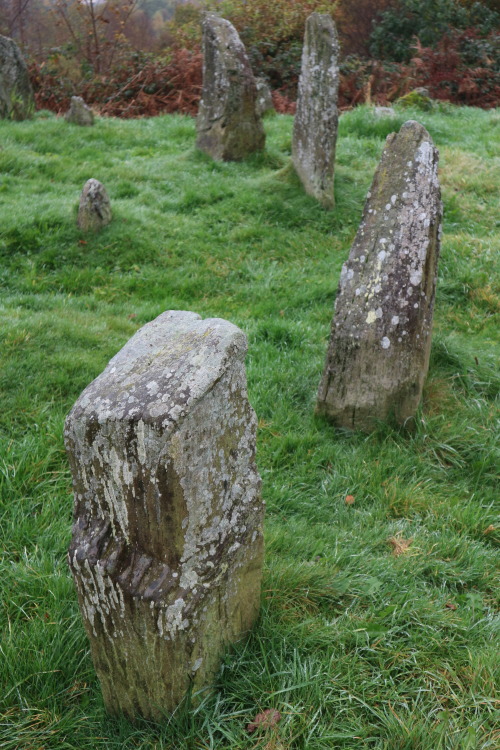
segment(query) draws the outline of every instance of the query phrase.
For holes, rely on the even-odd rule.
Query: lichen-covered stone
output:
[[[270,87],[265,79],[266,78],[258,77],[255,80],[257,92],[256,105],[258,114],[262,116],[270,112],[275,112],[275,110]]]
[[[370,431],[377,421],[394,417],[399,424],[414,416],[421,397],[423,382],[428,368],[442,213],[440,190],[437,173],[438,153],[424,127],[415,121],[407,121],[398,133],[389,135],[365,205],[363,217],[348,259],[342,269],[325,369],[319,389],[317,410],[339,426]]]
[[[393,107],[385,106],[375,106],[372,111],[375,116],[380,118],[387,117],[396,117],[396,112]]]
[[[34,112],[34,98],[27,68],[21,53],[16,43],[10,38],[0,35],[0,119],[24,120],[32,117]]]
[[[202,320],[195,313],[170,311],[140,329],[79,398],[66,421],[65,440],[73,475],[75,510],[69,561],[78,591],[79,604],[108,711],[158,719],[177,706],[191,684],[194,690],[210,685],[225,645],[240,638],[253,625],[259,609],[263,547],[261,484],[255,463],[256,418],[247,398],[244,359],[247,347],[245,335],[237,327],[221,319]]]
[[[97,179],[89,179],[84,185],[80,199],[77,222],[79,228],[83,231],[97,231],[108,224],[111,220],[112,216],[110,201],[107,192],[102,184]]]
[[[407,108],[409,107],[423,111],[431,111],[434,107],[434,102],[429,96],[428,90],[425,88],[418,88],[411,91],[397,100],[396,104],[403,108]]]
[[[203,20],[203,88],[197,120],[197,147],[217,160],[238,161],[255,152],[263,150],[265,142],[265,135],[261,119],[256,106],[257,91],[255,81],[245,49],[235,29],[230,22],[211,13],[206,13]]]
[[[65,120],[70,123],[80,126],[94,126],[94,116],[92,111],[84,101],[83,98],[76,96],[71,97],[70,107],[65,116]]]
[[[293,129],[292,156],[294,167],[308,194],[314,197],[326,207],[334,207],[334,167],[338,122],[338,110],[337,106],[339,78],[339,44],[335,24],[328,14],[313,13],[307,20],[306,25],[298,90],[297,106]]]

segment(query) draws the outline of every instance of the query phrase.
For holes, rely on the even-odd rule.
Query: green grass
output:
[[[327,212],[304,194],[290,167],[291,117],[267,118],[267,152],[242,164],[217,164],[194,150],[194,121],[178,115],[133,121],[98,119],[93,129],[77,129],[54,117],[19,123],[0,122],[0,274],[1,292],[0,527],[1,541],[0,748],[8,750],[147,750],[332,750],[486,750],[500,745],[498,620],[499,462],[498,426],[500,290],[499,261],[500,114],[452,107],[439,113],[398,112],[394,119],[375,119],[365,107],[342,116],[339,130],[335,212]],[[266,502],[266,560],[261,618],[250,636],[228,652],[213,689],[194,710],[187,701],[162,725],[112,720],[105,714],[65,558],[71,530],[71,482],[62,444],[62,421],[79,394],[138,328],[168,308],[227,318],[249,334],[248,376],[250,397],[259,418],[258,459]],[[415,430],[411,434],[382,426],[370,436],[340,432],[313,415],[339,274],[360,220],[363,203],[387,135],[411,116],[425,123],[440,150],[445,219],[430,370]],[[103,181],[111,197],[115,220],[98,236],[81,235],[74,222],[81,187],[90,176]],[[282,718],[275,728],[249,735],[245,725],[266,708],[279,709]],[[389,538],[413,540],[405,553],[395,557]]]

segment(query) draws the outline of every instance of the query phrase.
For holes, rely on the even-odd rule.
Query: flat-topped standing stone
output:
[[[77,222],[79,228],[83,231],[97,231],[111,222],[112,215],[110,201],[107,192],[102,184],[98,180],[90,178],[84,185],[80,199]]]
[[[92,111],[81,97],[73,96],[71,99],[70,107],[65,116],[65,120],[70,123],[81,126],[94,126],[94,116]]]
[[[440,243],[442,208],[437,172],[438,153],[424,127],[415,121],[407,121],[398,133],[389,135],[365,205],[363,217],[348,259],[342,269],[325,369],[318,393],[317,412],[324,414],[339,426],[370,431],[377,421],[394,417],[400,424],[414,415],[421,398],[423,383],[428,367],[438,258]]]
[[[295,169],[302,182],[307,193],[314,197],[326,207],[334,207],[334,167],[338,122],[338,111],[337,106],[339,78],[339,43],[335,25],[331,17],[326,14],[313,13],[307,18],[298,91],[297,108],[294,122],[292,148],[292,158]]]
[[[65,440],[72,471],[75,496],[73,535],[68,560],[76,583],[80,607],[107,708],[112,713],[159,718],[176,707],[190,685],[196,690],[211,683],[225,645],[241,637],[253,624],[259,608],[263,546],[261,484],[255,463],[256,418],[247,396],[244,359],[247,348],[245,335],[235,325],[220,319],[201,320],[195,313],[170,311],[140,329],[81,395],[66,421]]]
[[[10,38],[0,35],[0,119],[24,120],[32,117],[35,108],[34,103],[33,93],[26,64],[16,43]]]
[[[256,106],[257,91],[255,81],[245,49],[235,29],[230,22],[208,12],[203,19],[203,88],[197,120],[197,147],[217,160],[236,161],[243,159],[252,153],[263,150],[265,142],[265,135],[261,119]]]

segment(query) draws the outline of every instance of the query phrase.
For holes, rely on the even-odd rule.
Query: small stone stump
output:
[[[64,117],[67,122],[73,124],[80,126],[94,126],[94,116],[92,111],[88,105],[84,102],[83,98],[76,96],[72,96],[70,106]]]
[[[107,193],[103,185],[97,179],[89,179],[84,185],[80,199],[77,222],[78,226],[81,230],[87,232],[92,231],[96,232],[111,222],[112,215],[110,201]]]
[[[388,117],[396,117],[396,112],[393,107],[387,106],[375,106],[373,109],[373,113],[375,117],[381,118]]]
[[[239,161],[255,152],[263,150],[265,143],[265,135],[261,119],[256,107],[257,93],[256,84],[245,49],[235,29],[230,22],[211,13],[206,13],[203,22],[203,87],[197,120],[197,147],[216,160]]]
[[[337,106],[339,79],[338,59],[340,50],[336,28],[332,18],[327,14],[313,13],[307,18],[298,90],[297,107],[294,122],[292,146],[292,158],[295,169],[302,182],[307,193],[315,198],[326,207],[334,207],[334,167],[338,122],[338,110]]]
[[[20,121],[31,118],[35,108],[33,93],[26,64],[17,44],[10,38],[0,35],[0,119],[8,119]]]
[[[257,92],[256,105],[258,114],[262,116],[270,112],[275,112],[275,108],[273,102],[271,90],[265,78],[257,77],[255,80]]]
[[[72,472],[75,498],[73,534],[68,556],[93,659],[109,712],[158,719],[175,709],[191,685],[194,691],[210,684],[225,646],[249,631],[259,611],[263,548],[261,482],[255,463],[256,418],[247,396],[244,359],[248,345],[244,333],[223,319],[203,319],[191,312],[169,311],[140,329],[109,363],[104,372],[85,389],[65,422],[65,441]]]
[[[347,261],[342,269],[325,368],[318,392],[317,412],[325,415],[337,426],[370,431],[377,421],[393,418],[400,424],[414,416],[421,398],[423,384],[428,368],[438,259],[440,245],[442,206],[437,172],[438,153],[425,127],[414,121],[407,121],[399,132],[389,136],[364,207],[363,217]]]

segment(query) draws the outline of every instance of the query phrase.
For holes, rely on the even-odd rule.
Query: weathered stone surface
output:
[[[197,147],[217,160],[236,161],[243,159],[254,152],[263,150],[265,142],[265,133],[256,105],[257,91],[255,81],[245,49],[236,31],[230,22],[208,12],[203,19],[203,88],[197,120]]]
[[[70,107],[65,116],[65,120],[70,123],[81,126],[94,126],[94,116],[92,111],[84,101],[82,97],[74,96],[71,99]]]
[[[32,117],[35,108],[33,94],[27,68],[21,53],[16,43],[10,38],[0,35],[0,119],[24,120]]]
[[[261,77],[257,77],[255,80],[257,92],[256,102],[257,112],[261,117],[267,113],[275,110],[270,87],[265,79]]]
[[[97,231],[108,224],[111,221],[112,215],[109,197],[103,185],[97,179],[89,179],[84,185],[80,199],[77,222],[79,228],[83,231]]]
[[[221,319],[202,320],[195,313],[170,311],[140,329],[79,398],[66,421],[65,440],[73,476],[75,503],[73,535],[68,558],[77,587],[80,607],[107,708],[113,713],[158,718],[175,708],[191,683],[194,690],[210,684],[225,645],[241,637],[252,625],[258,613],[263,549],[261,484],[255,463],[256,418],[247,398],[244,359],[247,347],[245,335],[237,327]]]
[[[373,114],[377,117],[392,117],[396,116],[396,112],[395,112],[394,108],[385,106],[375,106],[373,109]]]
[[[362,220],[348,259],[342,269],[325,369],[319,389],[317,411],[328,416],[337,426],[370,431],[377,421],[395,418],[400,424],[414,415],[421,397],[423,382],[428,368],[442,213],[439,182],[437,177],[438,153],[424,127],[415,121],[407,121],[399,132],[389,135],[366,202]]]
[[[292,156],[294,167],[302,182],[307,193],[318,199],[325,207],[334,207],[334,167],[338,122],[338,110],[337,106],[339,78],[338,56],[340,51],[336,28],[332,18],[326,14],[314,13],[307,18],[298,91],[297,108],[294,122],[292,148]]]

